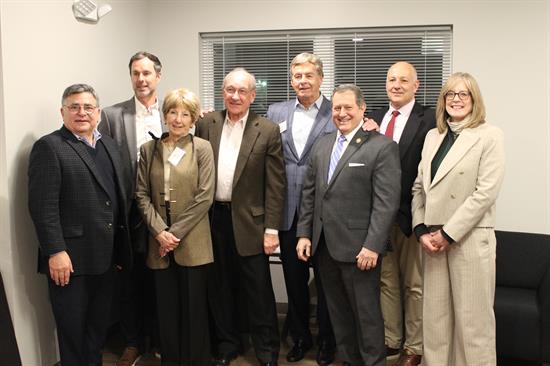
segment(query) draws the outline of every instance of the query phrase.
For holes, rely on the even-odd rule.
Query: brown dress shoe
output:
[[[116,366],[135,366],[141,357],[137,348],[135,347],[126,347],[121,357],[116,364]]]
[[[410,351],[406,349],[400,354],[399,360],[398,358],[397,362],[392,366],[416,366],[420,365],[422,357],[421,355],[417,355]]]

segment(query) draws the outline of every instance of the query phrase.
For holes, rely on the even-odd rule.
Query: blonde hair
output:
[[[194,93],[189,90],[184,88],[179,88],[181,89],[176,89],[169,92],[165,96],[162,108],[162,111],[165,118],[168,113],[171,109],[182,108],[187,110],[190,114],[194,123],[198,120],[200,113],[200,102],[198,98]]]
[[[447,121],[450,116],[446,110],[446,93],[450,91],[461,81],[465,84],[470,96],[472,104],[472,110],[469,116],[469,123],[463,128],[474,128],[485,122],[486,114],[484,103],[478,84],[474,77],[468,73],[462,72],[457,72],[452,74],[443,86],[439,95],[436,108],[436,124],[439,132],[442,133],[446,131],[447,127]]]

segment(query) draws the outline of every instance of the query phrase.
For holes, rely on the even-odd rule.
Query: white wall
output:
[[[27,212],[26,173],[29,149],[36,138],[60,126],[59,108],[61,91],[70,83],[83,82],[93,84],[106,106],[131,96],[127,67],[128,57],[139,49],[146,49],[158,55],[164,65],[162,91],[184,86],[199,92],[198,32],[218,31],[447,24],[453,24],[453,70],[469,71],[478,79],[486,101],[489,121],[503,128],[507,139],[507,175],[498,204],[498,229],[550,233],[550,128],[549,124],[550,32],[550,12],[548,2],[543,0],[503,1],[368,1],[323,0],[185,1],[110,1],[114,10],[95,26],[76,22],[71,15],[71,1],[0,0],[1,67],[0,104],[0,233],[0,269],[4,278],[24,365],[50,365],[56,360],[52,321],[44,278],[36,274],[36,238]]]
[[[1,0],[0,8],[2,64],[3,112],[0,125],[0,197],[2,204],[0,208],[0,221],[2,226],[0,267],[5,284],[19,347],[24,366],[51,365],[57,360],[53,320],[48,299],[45,277],[36,273],[37,240],[27,210],[27,161],[31,146],[37,138],[61,126],[60,112],[61,94],[66,86],[80,82],[89,83],[96,89],[104,106],[129,97],[132,93],[127,65],[129,58],[135,51],[150,46],[149,35],[152,24],[148,16],[149,2],[112,2],[114,10],[96,25],[79,23],[73,18],[71,8],[72,1],[9,1]]]

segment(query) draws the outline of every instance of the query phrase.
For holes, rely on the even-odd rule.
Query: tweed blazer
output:
[[[299,157],[294,142],[292,131],[294,113],[296,105],[296,99],[273,104],[269,106],[266,117],[271,120],[279,124],[281,133],[285,165],[287,184],[283,224],[281,230],[289,230],[299,209],[304,179],[306,174],[308,161],[313,147],[319,138],[329,133],[335,132],[336,128],[332,122],[331,102],[323,96],[322,102],[302,153]]]
[[[41,138],[34,144],[29,158],[28,177],[28,205],[40,245],[39,262],[39,272],[49,274],[48,261],[49,255],[66,250],[71,260],[74,271],[73,275],[93,275],[105,273],[114,262],[126,269],[131,267],[132,259],[127,219],[128,171],[122,163],[115,142],[106,135],[96,142],[103,145],[113,165],[117,194],[116,198],[109,196],[106,184],[86,146],[79,141],[67,128],[63,127]],[[118,218],[114,217],[113,207],[111,203],[115,198],[118,204]]]
[[[172,225],[168,227],[167,222],[164,191],[165,191],[163,145],[160,140],[149,141],[141,146],[136,195],[136,200],[139,208],[149,229],[149,239],[146,262],[147,266],[152,269],[162,269],[168,267],[169,261],[167,256],[161,258],[159,254],[159,245],[155,238],[160,232],[167,230],[181,240],[179,245],[174,251],[175,262],[182,266],[196,266],[213,262],[213,256],[208,213],[213,200],[214,192],[214,163],[212,150],[208,142],[190,134],[181,138],[177,141],[176,146],[186,152],[176,166],[170,165],[170,212]]]
[[[443,225],[443,229],[454,241],[459,241],[475,227],[494,228],[495,224],[495,203],[504,177],[505,159],[503,133],[499,128],[484,123],[475,128],[467,128],[462,131],[441,163],[432,182],[431,179],[431,163],[446,134],[434,129],[427,134],[422,153],[422,159],[419,165],[417,178],[413,186],[412,210],[414,227],[423,223],[428,226]]]
[[[386,249],[386,242],[399,205],[400,191],[400,172],[398,146],[395,142],[375,131],[366,132],[360,128],[352,139],[338,162],[330,182],[327,182],[330,160],[337,133],[332,133],[321,138],[314,148],[308,167],[301,204],[301,214],[297,228],[297,236],[310,238],[312,243],[312,255],[316,252],[321,234],[324,234],[327,248],[332,258],[341,262],[355,263],[357,255],[363,247],[383,255]]]
[[[280,229],[283,215],[285,188],[286,181],[280,133],[278,125],[269,120],[249,111],[234,173],[231,206],[231,211],[233,227],[237,251],[242,256],[256,255],[264,252],[263,245],[264,228]],[[196,123],[196,136],[209,140],[212,146],[217,171],[219,151],[221,136],[225,119],[226,111],[210,112]]]

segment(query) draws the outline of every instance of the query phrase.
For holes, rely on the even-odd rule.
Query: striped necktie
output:
[[[329,167],[328,177],[327,182],[330,182],[331,179],[339,160],[340,160],[345,142],[346,142],[346,140],[345,136],[341,134],[338,138],[337,144],[334,147],[331,156]]]

